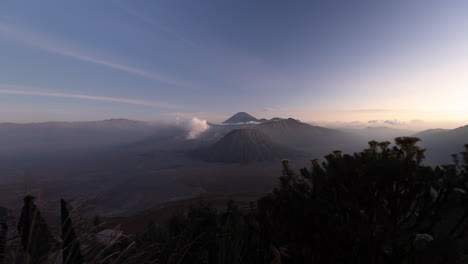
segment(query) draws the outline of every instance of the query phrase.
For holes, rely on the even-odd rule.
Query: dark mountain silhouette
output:
[[[435,129],[427,130],[413,135],[422,139],[421,145],[428,148],[426,156],[427,156],[427,161],[432,164],[446,164],[452,162],[451,157],[452,154],[458,154],[464,150],[463,146],[468,143],[468,125],[451,130]]]
[[[223,122],[223,124],[234,124],[252,122],[256,122],[260,121],[256,118],[245,112],[239,112],[237,113],[228,119]]]
[[[237,129],[230,132],[225,136],[209,148],[198,150],[191,154],[195,158],[215,162],[242,163],[258,162],[279,160],[287,158],[294,158],[302,156],[306,156],[301,152],[290,148],[274,141],[268,136],[259,130],[251,129]]]
[[[426,130],[413,134],[414,137],[422,137],[431,136],[440,133],[449,131],[451,129],[444,129],[438,128],[436,129],[430,129]]]
[[[278,121],[272,121],[260,124],[253,127],[255,129],[262,131],[276,141],[287,146],[313,153],[315,155],[320,154],[320,155],[333,150],[338,150],[355,151],[365,144],[365,140],[352,134],[332,129],[307,124],[291,118],[290,118]]]
[[[313,136],[328,135],[336,133],[339,133],[339,131],[322,127],[315,126],[300,122],[301,121],[291,118],[277,121],[272,121],[261,124],[259,124],[256,128],[275,138],[289,137],[293,136],[304,135]]]

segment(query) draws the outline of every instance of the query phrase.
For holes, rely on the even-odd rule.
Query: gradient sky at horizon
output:
[[[422,121],[448,127],[468,122],[468,0],[404,0],[382,1],[333,0],[329,1],[217,1],[213,0],[199,1],[20,1],[8,0],[0,2],[0,122],[32,122],[66,120],[95,120],[120,117],[144,120],[170,119],[195,116],[216,122],[238,111],[245,111],[261,117],[292,116],[305,121],[322,122],[344,122],[378,120],[400,120],[410,125]]]

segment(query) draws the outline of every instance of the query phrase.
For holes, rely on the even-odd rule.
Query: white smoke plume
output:
[[[185,138],[190,139],[196,139],[198,136],[209,128],[209,125],[206,120],[198,119],[197,117],[193,117],[191,120],[186,123],[186,127],[188,131],[187,137]]]

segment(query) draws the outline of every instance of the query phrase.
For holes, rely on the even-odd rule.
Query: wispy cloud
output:
[[[178,108],[179,106],[157,101],[148,100],[144,100],[124,98],[103,96],[99,96],[78,94],[69,93],[53,92],[40,90],[36,88],[32,89],[30,88],[26,90],[25,87],[20,87],[12,85],[0,84],[0,94],[20,95],[29,96],[55,97],[89,100],[102,101],[121,103],[128,104],[149,106],[170,109]]]
[[[78,60],[87,62],[117,70],[133,74],[150,79],[169,84],[185,86],[190,85],[190,84],[183,81],[158,72],[145,70],[140,68],[129,66],[104,59],[95,56],[89,52],[80,51],[68,44],[63,43],[48,36],[29,31],[15,25],[10,24],[0,23],[0,35],[13,40],[27,46],[40,49],[44,51],[57,54]]]

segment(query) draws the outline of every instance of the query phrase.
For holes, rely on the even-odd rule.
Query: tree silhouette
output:
[[[21,238],[21,243],[24,249],[28,254],[28,263],[35,264],[48,263],[48,255],[53,246],[54,240],[48,226],[43,218],[34,202],[34,197],[30,196],[26,196],[24,199],[24,204],[18,226],[18,231]]]

